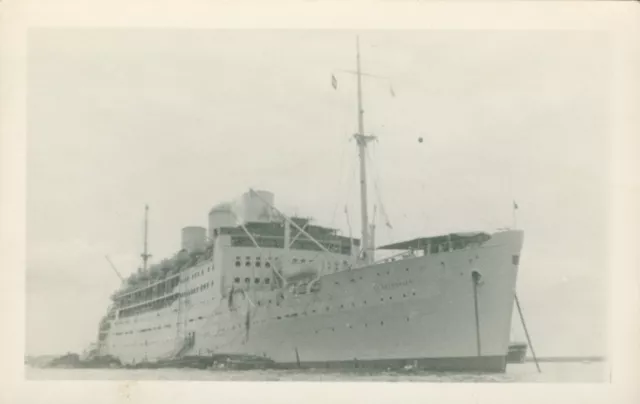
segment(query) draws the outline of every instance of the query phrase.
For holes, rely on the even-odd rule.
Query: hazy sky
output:
[[[28,63],[27,352],[36,353],[79,351],[96,337],[98,322],[119,282],[104,258],[106,253],[126,275],[137,268],[141,248],[144,203],[151,204],[150,249],[156,261],[178,250],[182,226],[206,224],[208,209],[253,187],[274,191],[277,205],[348,232],[343,207],[348,203],[354,235],[360,228],[357,206],[356,147],[350,136],[356,129],[355,83],[352,76],[339,71],[354,68],[355,32],[329,31],[40,30],[30,33]],[[391,79],[365,79],[365,129],[380,137],[371,150],[371,203],[382,204],[394,229],[388,231],[379,217],[378,243],[452,231],[494,230],[512,224],[512,199],[518,202],[517,224],[526,231],[518,288],[538,355],[602,354],[605,350],[607,299],[607,236],[611,59],[608,37],[602,33],[571,31],[379,31],[360,32],[363,70]],[[338,77],[338,90],[331,88],[331,73]]]

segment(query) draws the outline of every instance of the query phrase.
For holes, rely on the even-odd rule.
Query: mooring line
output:
[[[481,346],[480,325],[479,314],[477,294],[477,288],[480,276],[479,272],[474,270],[472,273],[473,286],[474,300],[475,320],[476,338],[477,352],[477,356],[480,357],[481,355]]]
[[[516,304],[519,314],[527,340],[529,347],[531,350],[532,356],[536,365],[538,372],[540,373],[541,371],[531,340],[525,321],[524,317],[518,297],[516,292],[515,296],[515,300]]]

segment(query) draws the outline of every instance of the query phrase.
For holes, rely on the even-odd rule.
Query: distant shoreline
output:
[[[538,362],[598,362],[602,362],[606,361],[606,357],[602,356],[571,356],[565,357],[560,356],[556,357],[537,357]],[[527,362],[534,362],[534,358],[529,356],[524,360]]]

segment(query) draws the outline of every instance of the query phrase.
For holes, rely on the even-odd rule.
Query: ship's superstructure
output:
[[[523,235],[520,230],[506,230],[491,234],[482,232],[427,237],[376,247],[373,243],[373,229],[368,217],[365,153],[367,145],[374,137],[364,133],[359,51],[357,65],[358,93],[358,132],[354,136],[360,153],[362,240],[343,236],[337,230],[315,224],[310,218],[290,217],[277,210],[274,195],[267,191],[250,190],[237,201],[216,205],[209,213],[208,227],[187,227],[183,229],[181,250],[172,258],[147,267],[148,252],[145,239],[142,270],[130,277],[112,297],[113,303],[101,323],[98,341],[101,354],[114,356],[124,363],[152,362],[189,355],[235,355],[262,356],[279,363],[300,366],[369,366],[396,367],[412,366],[448,370],[476,370],[503,371],[506,365],[516,280]],[[387,250],[396,254],[375,262],[375,250]]]

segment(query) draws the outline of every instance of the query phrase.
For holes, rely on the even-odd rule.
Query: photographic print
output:
[[[610,167],[611,40],[604,32],[583,30],[386,30],[95,28],[33,28],[28,33],[27,80],[27,234],[25,377],[30,380],[75,379],[486,382],[606,382],[609,302],[608,234]]]

